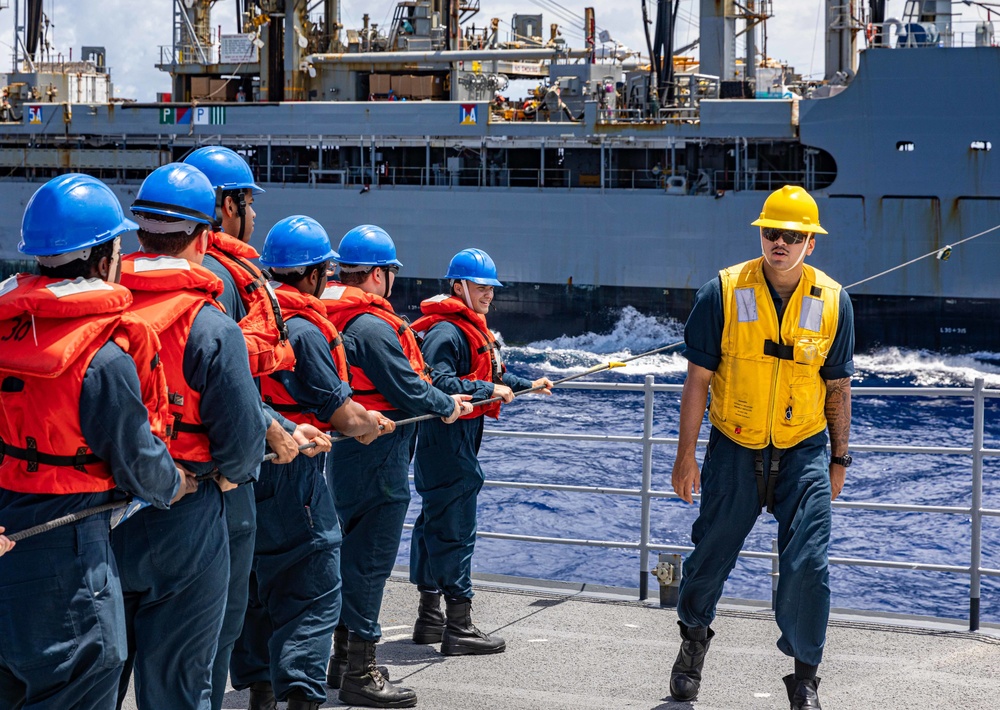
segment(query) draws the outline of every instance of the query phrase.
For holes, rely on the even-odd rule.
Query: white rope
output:
[[[844,287],[845,289],[849,289],[913,264],[919,261],[939,254],[945,249],[949,249],[980,237],[997,230],[1000,229],[1000,224],[999,224],[984,231],[956,242],[952,245],[948,245],[876,274]]]

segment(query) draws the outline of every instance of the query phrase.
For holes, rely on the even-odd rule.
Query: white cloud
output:
[[[82,45],[105,46],[117,96],[146,100],[153,100],[157,92],[171,91],[169,76],[154,67],[160,60],[160,47],[172,44],[172,0],[54,0],[44,3],[54,25],[51,37],[53,44],[67,57],[72,46],[73,57],[78,57]],[[590,6],[595,8],[598,27],[607,30],[614,39],[632,49],[645,52],[646,44],[642,29],[640,0],[482,0],[482,10],[473,20],[478,27],[487,25],[491,17],[501,18],[501,36],[505,38],[513,14],[542,14],[546,28],[552,22],[563,23],[563,34],[571,46],[582,46],[582,19],[577,23],[566,22],[554,12],[557,5],[561,15],[582,17],[584,8]],[[823,67],[823,8],[827,0],[773,0],[774,17],[768,23],[768,52],[770,56],[791,63],[799,72],[821,74]],[[341,18],[346,27],[361,27],[363,13],[368,12],[372,22],[385,26],[391,19],[395,0],[341,0]],[[677,43],[681,47],[697,36],[697,27],[687,21],[697,19],[699,0],[682,0]],[[218,3],[213,14],[213,27],[231,33],[236,28],[233,3]],[[8,25],[0,34],[3,51],[10,58],[12,39],[12,9],[0,12],[0,25]],[[902,15],[903,0],[888,0],[888,15]],[[962,20],[978,20],[976,9],[963,8]],[[647,0],[651,15],[655,13],[656,0]]]

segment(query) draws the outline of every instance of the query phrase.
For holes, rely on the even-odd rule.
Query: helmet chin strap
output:
[[[387,300],[389,293],[389,286],[390,272],[388,267],[383,267],[382,270],[385,280],[382,297]]]
[[[317,298],[319,298],[325,286],[323,274],[320,273],[315,287],[314,287],[312,295]]]
[[[468,288],[467,284],[467,280],[462,279],[461,282],[464,298],[466,304],[470,309],[474,311],[475,309],[473,306],[470,294]]]
[[[803,262],[806,255],[808,244],[811,237],[807,237],[802,243],[802,249],[799,256],[794,264],[789,270],[792,270],[800,266]],[[765,240],[763,237],[763,228],[761,228],[761,234],[762,256],[767,257],[767,253],[764,244]],[[791,245],[786,245],[786,249],[790,249]]]
[[[242,192],[237,203],[237,209],[240,220],[239,232],[236,236],[238,240],[243,241],[246,223],[245,214],[246,216],[246,207],[245,196]]]
[[[800,266],[804,261],[808,248],[809,240],[808,236],[802,243],[802,248],[800,254],[793,267],[796,268]]]

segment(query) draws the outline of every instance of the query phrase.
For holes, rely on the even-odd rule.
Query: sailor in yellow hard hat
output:
[[[849,464],[850,378],[853,373],[853,313],[849,298],[838,283],[803,261],[816,249],[816,234],[824,234],[815,200],[801,187],[785,186],[768,196],[756,225],[760,230],[762,256],[725,269],[699,290],[685,329],[685,356],[689,362],[681,403],[679,443],[672,475],[674,491],[688,503],[701,490],[700,511],[691,533],[695,548],[685,561],[677,608],[683,643],[671,673],[670,689],[675,700],[686,701],[697,697],[717,604],[741,547],[764,507],[778,519],[779,565],[776,618],[781,634],[777,647],[794,659],[794,673],[783,678],[792,708],[819,708],[816,671],[822,657],[829,611],[828,556],[832,500],[840,493]],[[711,386],[709,416],[712,426],[703,468],[699,471],[694,451]]]

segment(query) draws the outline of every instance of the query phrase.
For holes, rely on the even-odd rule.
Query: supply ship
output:
[[[825,229],[810,262],[851,288],[860,349],[882,345],[965,351],[1000,351],[1000,292],[993,281],[1000,250],[1000,222],[1000,139],[1000,59],[988,3],[910,0],[900,17],[887,17],[885,0],[825,0],[825,75],[814,81],[769,58],[766,45],[770,0],[694,0],[700,32],[696,45],[675,46],[679,0],[649,1],[648,49],[642,58],[616,56],[588,7],[579,17],[584,43],[574,48],[541,13],[492,18],[478,0],[406,0],[396,3],[387,26],[342,27],[338,0],[236,0],[238,34],[215,36],[211,0],[173,0],[173,42],[140,58],[171,74],[173,90],[156,102],[115,101],[103,47],[85,46],[77,61],[53,61],[45,53],[43,0],[14,0],[15,60],[0,111],[0,203],[8,216],[17,215],[43,180],[70,170],[90,173],[111,183],[127,208],[147,172],[206,144],[224,144],[246,156],[267,192],[259,197],[255,244],[259,247],[271,224],[292,213],[310,214],[337,236],[358,223],[378,223],[394,237],[403,266],[394,300],[403,313],[437,290],[450,256],[467,245],[483,248],[497,260],[504,283],[491,324],[518,341],[604,328],[623,306],[684,320],[696,290],[722,267],[757,255],[755,220],[768,193],[785,184],[802,185],[816,197]],[[18,268],[18,219],[0,224],[0,256],[9,271]]]

